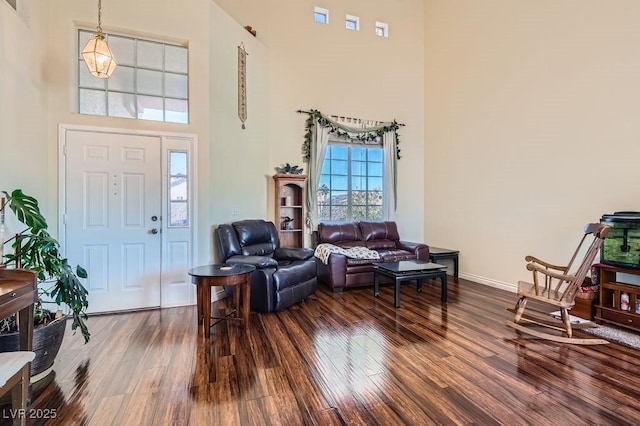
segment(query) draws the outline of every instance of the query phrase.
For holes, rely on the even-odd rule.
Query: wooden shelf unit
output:
[[[596,307],[596,316],[595,318],[597,322],[605,322],[640,331],[640,284],[625,283],[620,281],[617,273],[623,273],[631,275],[640,276],[640,270],[623,268],[602,264],[595,264],[598,271],[600,286],[600,292],[599,303]],[[627,293],[629,297],[628,310],[621,309],[621,297],[623,293]]]
[[[306,175],[281,174],[277,174],[273,176],[275,183],[275,223],[278,228],[278,233],[281,247],[285,248],[304,247],[304,230],[306,203]],[[289,229],[285,229],[285,216],[293,219]]]

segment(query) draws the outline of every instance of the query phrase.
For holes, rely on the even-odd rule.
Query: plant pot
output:
[[[36,355],[34,360],[31,364],[31,373],[32,383],[48,375],[47,369],[51,368],[58,353],[62,343],[66,327],[66,315],[43,326],[39,326],[33,330],[33,351]],[[4,334],[0,334],[0,352],[20,351],[19,338],[19,333]],[[41,376],[43,372],[47,373]]]

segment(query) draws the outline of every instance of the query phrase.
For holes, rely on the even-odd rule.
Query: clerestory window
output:
[[[116,60],[117,67],[109,79],[94,78],[89,72],[81,56],[81,50],[94,33],[86,30],[78,30],[78,111],[82,114],[97,115],[179,123],[189,123],[188,70],[188,47],[118,35],[105,35]]]
[[[387,23],[377,22],[375,24],[375,32],[376,36],[383,37],[385,38],[389,36],[389,27]]]
[[[326,9],[318,7],[314,7],[314,22],[322,24],[329,24],[329,11]]]
[[[345,23],[346,27],[347,30],[354,31],[359,31],[360,27],[359,22],[359,17],[350,15],[346,15]]]

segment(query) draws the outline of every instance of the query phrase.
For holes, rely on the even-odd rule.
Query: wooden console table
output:
[[[32,351],[33,324],[34,304],[37,300],[37,278],[35,273],[27,270],[0,268],[0,318],[4,318],[14,313],[18,313],[19,328],[20,336],[20,351]]]

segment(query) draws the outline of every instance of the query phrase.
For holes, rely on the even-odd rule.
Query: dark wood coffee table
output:
[[[205,338],[210,336],[210,327],[214,325],[222,319],[240,319],[244,322],[244,328],[248,327],[250,307],[250,290],[251,286],[250,282],[252,273],[256,268],[252,265],[242,264],[237,264],[233,265],[212,265],[200,266],[192,269],[188,272],[192,277],[192,281],[197,287],[197,309],[199,332],[201,323],[203,325]],[[234,304],[234,309],[223,317],[211,317],[211,286],[238,286],[233,292]],[[243,314],[241,318],[239,317],[240,305],[240,293],[243,292],[242,309]],[[213,324],[210,323],[211,318],[215,320]]]
[[[373,263],[374,281],[374,296],[379,297],[379,275],[393,279],[395,284],[395,296],[394,300],[396,308],[400,307],[400,283],[407,281],[417,281],[417,291],[421,293],[422,284],[425,279],[437,278],[441,278],[441,302],[447,302],[447,280],[446,276],[447,267],[442,265],[425,261],[412,260],[406,261]]]

